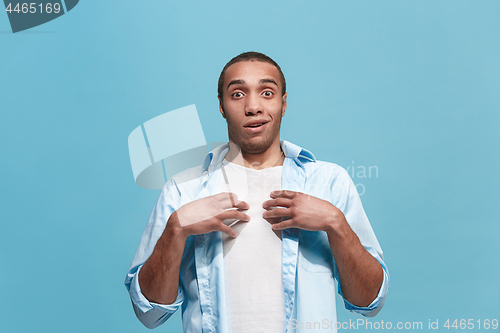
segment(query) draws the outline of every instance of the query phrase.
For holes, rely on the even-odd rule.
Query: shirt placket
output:
[[[285,305],[285,322],[286,332],[288,332],[289,325],[292,318],[295,296],[295,281],[297,268],[298,248],[299,230],[295,228],[282,229],[283,250],[282,255],[282,266],[283,282]],[[283,165],[282,184],[282,190],[298,191],[303,192],[304,190],[305,178],[305,171],[300,161],[295,157],[286,158]]]

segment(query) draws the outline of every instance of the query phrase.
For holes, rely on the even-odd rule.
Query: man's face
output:
[[[227,122],[229,141],[238,145],[244,153],[258,154],[264,152],[274,143],[279,142],[279,136],[281,119],[284,115],[287,106],[286,101],[287,94],[281,96],[282,88],[278,69],[269,63],[257,61],[242,61],[232,65],[225,71],[223,87],[223,97],[220,101],[220,111]]]

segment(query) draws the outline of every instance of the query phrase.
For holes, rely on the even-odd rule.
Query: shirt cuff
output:
[[[139,283],[138,279],[140,270],[143,265],[139,265],[134,273],[130,272],[129,275],[131,278],[130,288],[129,291],[131,299],[135,306],[143,313],[153,310],[153,309],[163,311],[167,313],[173,313],[179,308],[182,303],[184,299],[183,293],[179,284],[177,297],[173,304],[161,304],[148,301],[146,297],[142,293]]]
[[[372,317],[376,315],[382,308],[387,294],[390,282],[390,277],[386,266],[382,259],[375,250],[373,250],[370,246],[365,249],[373,256],[374,256],[381,265],[383,269],[383,281],[378,294],[374,301],[366,307],[360,307],[352,304],[346,300],[342,293],[341,289],[340,280],[338,283],[338,293],[343,297],[345,306],[346,309],[352,312],[355,312],[367,317]]]

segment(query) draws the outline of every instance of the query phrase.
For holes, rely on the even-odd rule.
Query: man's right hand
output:
[[[237,233],[223,222],[225,220],[236,219],[246,223],[251,218],[240,210],[249,210],[249,206],[245,201],[236,201],[236,194],[227,192],[196,200],[184,205],[171,214],[165,229],[157,242],[152,254],[144,264],[139,273],[139,283],[142,293],[149,301],[164,304],[171,304],[176,300],[178,288],[181,262],[187,236],[208,233],[214,231],[220,231],[232,237],[236,237]]]
[[[229,192],[224,192],[194,201],[184,205],[171,214],[167,224],[167,228],[179,228],[182,235],[186,238],[191,235],[195,235],[207,233],[214,231],[220,231],[234,238],[238,234],[223,221],[232,219],[247,222],[251,219],[247,214],[243,213],[242,210],[248,210],[249,206],[246,202],[237,200],[237,194]]]

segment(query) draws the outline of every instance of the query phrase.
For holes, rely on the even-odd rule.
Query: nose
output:
[[[262,113],[262,106],[260,98],[255,94],[250,94],[246,100],[247,102],[245,106],[245,115],[250,116],[258,113]]]

